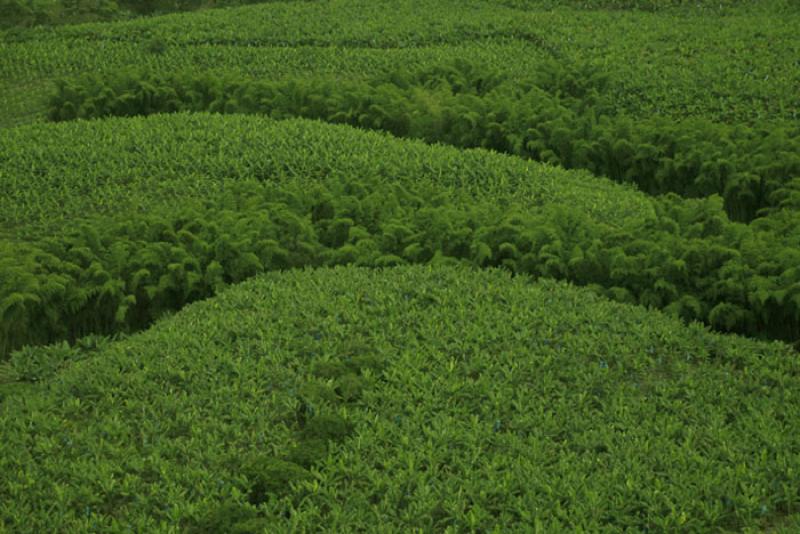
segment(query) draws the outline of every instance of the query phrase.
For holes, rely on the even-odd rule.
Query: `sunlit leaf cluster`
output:
[[[227,290],[217,298],[195,304],[144,333],[117,341],[85,341],[66,359],[61,348],[41,348],[13,361],[26,381],[32,366],[22,367],[36,355],[44,380],[40,385],[22,381],[1,386],[27,388],[0,401],[0,518],[14,532],[68,531],[207,532],[371,531],[378,523],[386,531],[587,531],[620,530],[765,531],[800,506],[797,433],[785,431],[800,424],[797,363],[784,346],[713,334],[644,309],[616,304],[564,284],[512,276],[499,270],[415,266],[386,269],[335,268],[269,274]],[[44,374],[48,357],[60,370]]]

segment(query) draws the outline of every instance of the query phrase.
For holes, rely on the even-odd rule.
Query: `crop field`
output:
[[[800,4],[787,0],[288,0],[0,0],[0,183],[0,533],[551,532],[800,532]]]

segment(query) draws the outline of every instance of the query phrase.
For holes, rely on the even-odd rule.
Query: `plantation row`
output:
[[[161,73],[217,69],[241,76],[279,77],[289,75],[381,76],[396,68],[413,69],[421,65],[464,57],[492,64],[509,77],[528,77],[542,58],[555,58],[566,67],[587,61],[601,68],[613,81],[605,90],[619,112],[680,118],[697,115],[728,123],[799,119],[800,97],[795,89],[800,65],[797,58],[797,15],[766,12],[727,16],[654,15],[633,12],[557,10],[524,12],[480,1],[466,8],[463,2],[435,1],[425,2],[348,1],[332,8],[325,2],[277,3],[146,19],[113,24],[91,24],[53,29],[45,28],[0,35],[0,78],[27,82],[92,72],[104,73],[136,63]],[[8,90],[8,99],[21,91]]]
[[[560,283],[538,282],[496,271],[415,266],[386,269],[339,268],[273,273],[227,290],[217,298],[191,306],[144,333],[117,341],[87,340],[79,347],[28,348],[13,357],[7,380],[44,380],[41,386],[19,381],[0,385],[20,392],[0,401],[0,516],[8,528],[19,533],[50,531],[221,532],[300,531],[362,532],[380,524],[385,532],[422,531],[542,531],[666,530],[763,532],[798,510],[798,434],[784,430],[798,425],[798,361],[785,346],[711,334],[699,326],[686,327],[664,315],[616,304]]]
[[[585,9],[601,9],[605,10],[626,9],[633,9],[654,12],[662,12],[668,10],[682,8],[688,8],[694,11],[708,11],[718,15],[754,10],[767,9],[772,13],[781,12],[797,12],[798,5],[790,0],[774,0],[767,5],[747,0],[498,0],[499,4],[520,9],[550,9],[563,6]]]
[[[330,47],[246,47],[209,45],[175,46],[153,38],[138,43],[116,42],[93,43],[78,39],[58,43],[46,42],[14,43],[6,46],[0,43],[0,96],[6,105],[0,108],[0,128],[47,120],[47,104],[57,78],[65,76],[70,77],[85,72],[111,75],[119,69],[134,64],[156,72],[184,71],[188,68],[228,76],[277,79],[288,77],[296,78],[311,75],[333,79],[356,79],[385,75],[403,64],[414,71],[426,65],[450,62],[459,57],[470,57],[483,64],[505,64],[504,69],[509,75],[522,77],[535,70],[543,55],[521,41],[465,43],[461,45],[388,50]],[[513,66],[509,64],[509,58],[515,58]]]
[[[473,198],[508,205],[512,200],[531,206],[553,203],[571,206],[592,217],[614,225],[618,221],[644,222],[654,211],[649,199],[628,186],[592,177],[586,172],[571,172],[485,151],[464,151],[444,146],[432,146],[419,141],[402,141],[383,134],[305,120],[276,121],[261,116],[180,113],[139,118],[37,125],[0,131],[0,232],[23,238],[51,234],[90,214],[145,213],[199,199],[216,207],[225,189],[242,180],[311,187],[329,179],[367,180],[406,186],[423,183],[467,193]]]
[[[41,2],[35,2],[23,0],[0,0],[0,13],[4,14],[0,22],[0,29],[27,27],[31,26],[73,24],[97,21],[107,21],[124,19],[139,15],[151,15],[157,13],[180,12],[212,7],[224,7],[258,3],[266,3],[271,0],[52,0]]]
[[[43,25],[47,26],[104,21],[124,20],[137,16],[191,11],[208,8],[229,7],[260,3],[267,3],[272,0],[55,0],[44,2],[32,2],[24,0],[0,0],[0,12],[4,15],[0,22],[0,30],[11,28],[22,28]],[[752,3],[739,0],[708,0],[702,3],[692,0],[572,0],[572,7],[596,9],[641,9],[649,11],[656,11],[676,7],[702,8],[724,14],[726,8],[752,7]],[[563,6],[566,2],[553,2],[553,0],[501,0],[499,4],[519,9],[547,9]],[[781,4],[775,1],[771,9],[791,10],[794,4],[788,0],[784,0]]]
[[[616,115],[606,93],[607,77],[587,65],[569,70],[556,63],[544,64],[535,78],[523,83],[464,60],[415,73],[399,72],[367,82],[289,80],[274,82],[250,82],[204,75],[155,75],[139,72],[124,72],[109,77],[90,75],[73,82],[61,81],[50,103],[51,120],[141,115],[179,111],[206,111],[226,113],[262,113],[278,119],[296,116],[390,132],[394,135],[444,143],[463,148],[481,147],[569,168],[580,168],[623,182],[632,182],[651,196],[672,192],[688,197],[722,196],[728,216],[738,221],[749,221],[769,208],[800,208],[792,199],[800,187],[800,129],[796,126],[752,128],[713,123],[702,119],[675,122],[661,118],[636,120]]]
[[[509,41],[466,43],[457,45],[387,50],[378,50],[332,46],[314,47],[255,47],[215,45],[177,45],[151,36],[135,43],[114,41],[90,44],[84,40],[0,44],[0,72],[7,81],[68,77],[90,72],[110,74],[133,64],[154,72],[186,71],[193,68],[239,76],[243,78],[268,77],[279,79],[284,77],[319,76],[354,79],[386,75],[401,65],[408,69],[419,69],[426,65],[452,62],[462,56],[484,64],[502,64],[504,72],[511,76],[523,77],[534,71],[544,56],[523,42]]]
[[[300,122],[278,123],[258,118],[174,115],[134,120],[70,125],[60,135],[91,139],[91,135],[107,138],[109,154],[136,151],[136,131],[161,130],[161,135],[174,137],[172,145],[140,145],[141,183],[111,157],[75,164],[69,157],[87,158],[78,146],[71,157],[56,140],[50,146],[35,127],[9,133],[7,147],[37,146],[27,157],[41,161],[42,152],[60,146],[62,166],[53,152],[48,168],[68,171],[73,164],[84,181],[70,184],[70,173],[25,179],[25,173],[9,168],[0,184],[9,190],[11,204],[18,187],[24,200],[37,190],[45,206],[63,198],[70,219],[55,217],[50,225],[37,222],[35,201],[19,204],[32,210],[29,225],[18,219],[11,235],[2,239],[0,298],[1,352],[25,345],[142,328],[163,314],[266,270],[345,264],[376,266],[415,263],[462,263],[480,267],[503,266],[513,272],[570,280],[617,300],[660,308],[686,320],[701,320],[720,330],[796,342],[800,337],[800,235],[789,218],[779,233],[763,225],[749,226],[728,222],[718,198],[689,201],[675,197],[651,200],[618,187],[578,185],[587,177],[562,171],[535,173],[506,174],[506,169],[525,169],[525,162],[502,156],[415,145],[326,125]],[[149,208],[123,196],[98,209],[92,196],[76,202],[95,180],[98,198],[128,183],[130,196],[153,181],[145,172],[148,159],[164,163],[175,146],[187,151],[162,174],[152,170],[164,199]],[[220,147],[207,161],[192,162],[191,136],[203,125],[196,148]],[[132,129],[128,139],[111,137],[115,129]],[[231,161],[245,162],[232,174]],[[462,174],[468,167],[486,176]],[[207,189],[197,188],[200,183],[217,184]],[[190,176],[170,183],[170,176]],[[406,162],[405,172],[392,173]],[[28,143],[17,143],[27,133]]]
[[[534,270],[546,276],[566,274],[566,261],[572,259],[575,269],[591,269],[590,263],[581,266],[570,230],[585,224],[562,211],[548,209],[526,216],[518,206],[498,207],[489,201],[479,202],[441,188],[419,186],[411,190],[395,185],[338,179],[309,191],[308,185],[280,187],[241,182],[229,187],[217,206],[172,209],[146,215],[129,214],[74,222],[72,231],[24,243],[1,240],[3,284],[0,288],[0,309],[3,313],[0,339],[4,353],[26,344],[39,344],[97,333],[137,330],[145,327],[160,316],[266,270],[355,263],[359,265],[384,266],[411,263],[467,263],[484,266],[505,264],[519,273]],[[598,251],[591,250],[589,263]]]
[[[243,46],[323,46],[389,48],[399,48],[451,44],[491,38],[539,35],[519,19],[519,12],[502,8],[493,10],[479,4],[467,9],[456,0],[424,1],[409,0],[369,2],[365,0],[340,2],[333,11],[327,2],[300,1],[248,6],[224,11],[206,10],[188,14],[167,15],[156,18],[144,18],[110,24],[98,23],[14,32],[6,37],[7,42],[46,41],[79,38],[99,43],[106,41],[138,42],[147,37],[162,37],[177,45],[224,44]],[[525,16],[528,23],[534,18]]]

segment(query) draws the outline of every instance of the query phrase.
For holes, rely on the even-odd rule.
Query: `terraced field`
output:
[[[794,532],[800,529],[800,358],[800,37],[800,10],[791,2],[624,0],[385,1],[335,0],[267,3],[213,10],[189,1],[167,6],[176,13],[141,17],[114,5],[76,8],[54,2],[46,13],[68,12],[94,23],[31,26],[31,13],[0,34],[0,468],[0,532],[674,532]]]

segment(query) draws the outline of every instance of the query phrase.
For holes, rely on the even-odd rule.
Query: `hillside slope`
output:
[[[383,532],[450,530],[510,531],[623,530],[756,531],[791,520],[798,526],[800,437],[790,430],[800,424],[800,368],[785,346],[717,335],[637,307],[615,304],[565,284],[511,276],[501,271],[418,266],[387,269],[336,268],[272,273],[234,287],[211,300],[197,303],[139,335],[113,342],[88,340],[78,347],[29,349],[5,369],[6,380],[23,379],[0,405],[0,517],[13,532],[78,531],[216,532],[367,531],[379,523]]]
[[[768,120],[796,121],[799,102],[796,90],[799,74],[797,29],[800,12],[764,9],[754,13],[736,10],[721,16],[713,10],[680,10],[661,13],[621,10],[546,9],[541,2],[530,2],[527,10],[512,9],[493,1],[417,0],[352,0],[331,2],[278,2],[239,8],[163,16],[109,24],[99,23],[0,35],[0,97],[7,103],[0,112],[0,127],[42,119],[53,80],[85,73],[101,74],[134,64],[161,73],[180,71],[226,72],[243,77],[273,80],[298,75],[324,75],[346,79],[385,74],[401,67],[411,69],[460,57],[492,64],[510,76],[527,77],[544,58],[567,64],[586,62],[602,67],[612,78],[610,91],[621,109],[633,115],[659,115],[675,118],[698,116],[734,123]],[[506,2],[522,6],[525,2]]]

